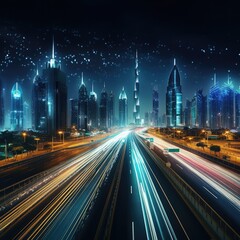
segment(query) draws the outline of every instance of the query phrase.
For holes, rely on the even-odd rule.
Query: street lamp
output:
[[[226,136],[226,140],[228,140],[228,135],[230,131],[225,131]]]
[[[41,138],[37,138],[33,139],[37,142],[37,146],[36,151],[38,151],[38,142],[40,139]]]
[[[24,143],[26,140],[26,134],[27,136],[26,132],[23,132],[22,134],[24,139]]]
[[[60,136],[60,143],[61,141],[61,135],[63,135],[63,144],[64,142],[64,131],[58,131],[58,133]]]
[[[207,146],[208,144],[208,131],[207,131],[203,129],[202,132],[206,135],[207,139]],[[206,139],[205,137],[205,141],[206,143]]]

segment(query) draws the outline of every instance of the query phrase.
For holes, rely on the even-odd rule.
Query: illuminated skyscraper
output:
[[[217,129],[222,128],[222,115],[221,117],[222,111],[222,93],[219,84],[216,79],[216,74],[214,74],[214,82],[213,86],[211,86],[209,93],[209,115],[208,113],[209,119],[209,127],[212,129]]]
[[[134,90],[133,94],[134,102],[133,116],[134,122],[136,125],[140,125],[141,121],[140,112],[140,107],[139,90],[139,78],[138,61],[138,53],[136,50],[135,67],[135,77]]]
[[[5,114],[3,113],[5,113],[4,108],[4,90],[3,88],[1,78],[0,81],[0,131],[4,129],[4,118]]]
[[[37,73],[33,81],[32,96],[32,128],[37,131],[46,132],[47,132],[47,112],[48,108],[47,101],[47,83],[42,81],[44,80],[39,76],[38,70],[37,69]]]
[[[206,128],[207,118],[207,96],[203,96],[202,91],[203,90],[198,90],[195,94],[190,104],[190,110],[191,108],[190,115],[190,127],[199,128]]]
[[[60,64],[57,64],[55,57],[54,46],[54,42],[53,40],[52,51],[52,57],[47,64],[46,69],[43,70],[43,79],[47,84],[47,104],[48,108],[47,115],[47,130],[48,134],[56,135],[59,130],[65,130],[67,125],[67,92],[66,77],[65,73],[61,71]]]
[[[104,82],[104,87],[101,93],[100,100],[99,112],[100,118],[100,128],[103,129],[107,129],[108,127],[108,95],[106,91],[105,84]]]
[[[152,120],[153,126],[157,126],[159,125],[159,121],[158,117],[159,118],[158,114],[159,110],[159,95],[157,86],[154,86],[153,91],[153,104],[152,102],[153,106],[152,104],[153,109],[152,114]]]
[[[187,99],[186,102],[185,108],[184,111],[184,124],[186,127],[190,127],[191,111],[191,101]]]
[[[19,131],[23,130],[23,94],[22,89],[18,82],[16,82],[12,88],[11,93],[11,109],[10,120],[11,130],[14,131]]]
[[[223,128],[225,128],[230,129],[235,128],[236,124],[235,102],[235,93],[233,84],[228,75],[228,81],[224,83],[223,87],[222,88],[222,124]]]
[[[119,126],[121,127],[125,127],[128,123],[127,124],[128,118],[128,113],[127,98],[126,91],[125,93],[124,87],[123,87],[121,92],[119,96]]]
[[[174,66],[170,74],[170,75],[167,88],[166,99],[166,111],[167,123],[167,127],[172,127],[181,126],[182,124],[182,92],[180,82],[180,75],[178,69],[176,65],[176,59],[174,59]]]
[[[98,126],[98,108],[97,99],[97,95],[94,91],[93,84],[92,85],[92,90],[89,95],[88,112],[89,119],[89,123],[92,129],[93,128],[97,128]]]
[[[110,91],[110,93],[108,97],[108,127],[110,128],[114,126],[114,121],[115,117],[114,110],[114,95],[112,91]]]
[[[78,124],[77,125],[78,121],[78,99],[70,99],[71,114],[71,118],[70,123],[71,121],[71,127],[75,127],[77,130]]]
[[[83,80],[83,74],[82,72],[82,77],[81,84],[79,89],[78,102],[78,129],[87,131],[86,130],[88,129],[88,97],[87,90],[85,84]]]

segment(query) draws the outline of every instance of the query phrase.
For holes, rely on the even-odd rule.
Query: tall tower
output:
[[[105,129],[109,128],[108,127],[108,95],[106,91],[105,84],[104,82],[104,87],[101,93],[100,102],[99,110],[100,118],[100,128]]]
[[[4,110],[4,90],[3,88],[1,78],[0,81],[0,131],[4,129],[4,115],[5,117]]]
[[[47,131],[47,112],[48,108],[47,103],[47,83],[43,81],[43,79],[39,76],[38,69],[36,75],[33,80],[32,97],[32,127],[33,129],[38,131],[45,132]]]
[[[152,116],[153,126],[157,126],[159,125],[158,120],[159,104],[159,95],[157,86],[154,86],[153,91],[153,101],[152,105],[153,109]]]
[[[65,130],[67,126],[67,92],[66,77],[65,73],[61,71],[60,64],[58,64],[55,58],[54,45],[54,41],[53,39],[52,50],[52,57],[47,64],[46,69],[43,70],[43,79],[47,84],[47,104],[48,108],[47,113],[47,130],[48,134],[52,135],[56,135],[59,130]]]
[[[135,66],[135,80],[133,96],[134,100],[134,105],[133,114],[134,122],[136,125],[140,125],[140,119],[141,121],[140,114],[140,108],[139,91],[139,78],[138,61],[138,53],[136,49]]]
[[[79,90],[78,107],[78,129],[85,130],[85,131],[89,129],[87,127],[88,121],[88,97],[87,90],[85,84],[83,80],[83,74],[82,72],[81,84]]]
[[[92,129],[93,128],[97,128],[98,126],[98,108],[97,99],[97,95],[94,91],[93,82],[92,85],[92,91],[90,93],[89,98],[88,109],[89,123]]]
[[[10,118],[11,130],[15,131],[19,131],[23,130],[23,94],[22,89],[18,82],[16,82],[12,88],[11,93],[11,113]]]
[[[239,87],[236,91],[235,97],[235,101],[236,117],[236,126],[239,130],[240,126],[240,85]]]
[[[222,92],[218,82],[217,83],[216,72],[214,75],[213,81],[214,79],[214,84],[210,87],[209,94],[209,115],[208,113],[209,119],[209,126],[211,129],[215,129],[222,128]]]
[[[114,126],[114,121],[115,117],[114,110],[114,96],[113,91],[110,91],[110,93],[108,97],[108,127],[110,128]]]
[[[166,96],[166,111],[167,123],[167,127],[174,127],[182,125],[182,92],[180,82],[180,75],[178,69],[176,65],[176,60],[174,57],[174,65],[169,77]]]
[[[78,100],[77,98],[75,99],[70,99],[71,115],[71,121],[70,119],[71,128],[73,128],[77,129],[78,127]]]
[[[127,125],[128,117],[127,99],[126,91],[125,93],[124,87],[123,87],[121,92],[119,96],[119,126],[121,127],[125,127]]]

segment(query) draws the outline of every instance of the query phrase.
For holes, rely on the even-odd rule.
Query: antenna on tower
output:
[[[216,73],[214,73],[214,85],[216,85]]]
[[[83,73],[82,71],[81,83],[82,86],[84,84],[83,79]]]
[[[56,58],[55,57],[54,48],[54,36],[53,34],[52,43],[52,59]]]
[[[174,58],[174,66],[176,66],[176,58]]]

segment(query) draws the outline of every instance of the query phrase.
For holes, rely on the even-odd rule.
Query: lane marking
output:
[[[217,199],[218,199],[216,195],[215,195],[209,190],[204,186],[202,187],[214,197]]]
[[[178,164],[175,164],[181,169],[183,169],[183,167]]]
[[[134,222],[132,222],[132,240],[136,239],[135,238],[134,233]]]
[[[130,191],[132,195],[132,186],[130,186]]]

